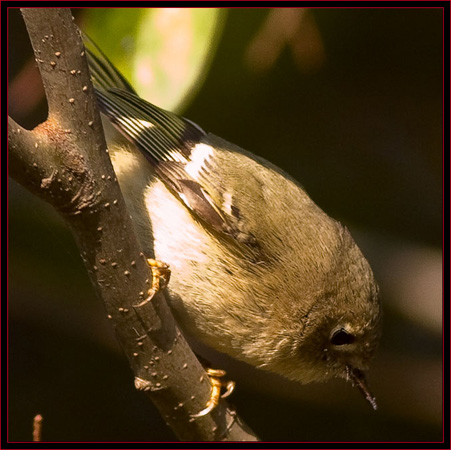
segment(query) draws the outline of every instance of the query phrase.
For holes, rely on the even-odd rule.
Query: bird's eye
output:
[[[331,339],[331,343],[335,346],[340,346],[344,345],[351,344],[355,341],[355,336],[349,333],[345,330],[341,328],[341,329],[336,330],[332,335]]]

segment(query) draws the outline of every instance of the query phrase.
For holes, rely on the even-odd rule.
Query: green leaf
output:
[[[195,94],[204,81],[217,46],[225,18],[225,10],[213,8],[103,8],[101,9],[88,9],[84,12],[82,28],[99,46],[102,50],[132,84],[141,96],[156,105],[172,111],[181,110]]]

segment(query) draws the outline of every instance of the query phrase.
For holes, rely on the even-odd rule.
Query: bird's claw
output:
[[[235,387],[235,382],[230,380],[225,380],[221,379],[227,374],[224,370],[219,370],[207,368],[206,370],[210,380],[212,387],[209,400],[208,400],[205,408],[198,413],[191,416],[191,417],[196,418],[204,416],[211,412],[218,404],[220,398],[225,398],[232,394]],[[221,391],[222,387],[226,389],[224,393],[221,396]]]
[[[164,262],[149,258],[148,257],[147,262],[151,269],[152,273],[152,284],[151,289],[149,289],[147,298],[137,305],[134,306],[140,307],[152,300],[158,291],[166,288],[169,282],[171,273],[169,265]]]

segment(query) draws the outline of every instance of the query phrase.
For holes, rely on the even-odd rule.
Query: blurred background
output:
[[[319,206],[348,227],[371,264],[380,285],[384,312],[384,326],[381,344],[368,376],[370,384],[380,408],[374,413],[355,388],[341,379],[324,384],[301,386],[215,354],[208,355],[215,367],[226,368],[238,386],[230,401],[259,436],[265,441],[442,441],[442,9],[427,9],[102,9],[73,9],[76,21],[136,85],[140,94],[157,105],[180,112],[203,128],[273,162],[298,179]],[[99,301],[95,297],[79,254],[68,229],[53,209],[9,179],[9,323],[8,330],[9,382],[9,440],[30,441],[32,419],[38,412],[44,416],[43,441],[156,441],[176,440],[151,403],[133,387],[133,377]],[[46,104],[25,27],[18,9],[9,9],[9,114],[22,125],[31,129],[46,118]]]

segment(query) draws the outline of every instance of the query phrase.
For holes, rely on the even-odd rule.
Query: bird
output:
[[[192,121],[144,100],[92,40],[84,35],[90,69],[100,112],[123,137],[109,142],[109,153],[138,237],[145,252],[170,266],[171,280],[164,289],[165,296],[184,333],[210,347],[261,369],[273,372],[303,384],[324,381],[337,377],[349,380],[356,385],[373,408],[377,408],[376,401],[368,386],[365,375],[380,338],[382,313],[378,286],[370,266],[345,226],[325,213],[314,203],[300,183],[275,165],[203,129]]]

